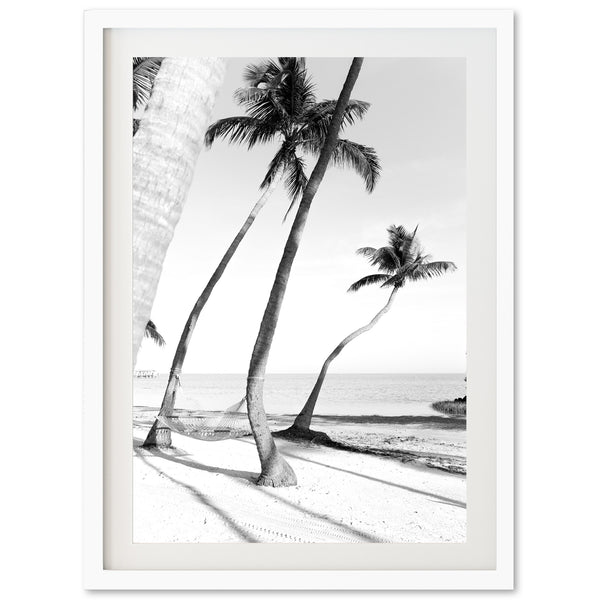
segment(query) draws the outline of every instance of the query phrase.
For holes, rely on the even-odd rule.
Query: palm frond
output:
[[[387,245],[376,250],[370,261],[373,266],[377,266],[379,269],[388,273],[393,273],[402,267],[401,257],[394,251],[395,250]]]
[[[374,149],[345,139],[338,139],[332,158],[334,164],[340,166],[348,166],[354,169],[362,178],[369,193],[372,192],[379,178],[381,172],[381,168],[378,157]]]
[[[366,286],[371,285],[377,284],[382,285],[389,279],[389,275],[376,273],[364,277],[353,283],[348,289],[349,292],[355,292],[361,289]]]
[[[313,108],[307,112],[305,119],[308,139],[317,137],[321,141],[321,145],[325,138],[334,112],[337,100],[325,100],[315,104]],[[358,121],[363,119],[370,107],[370,103],[358,100],[350,99],[348,105],[345,109],[340,130],[343,131],[346,127],[351,126]]]
[[[277,88],[277,92],[284,109],[291,119],[299,121],[304,117],[308,110],[313,107],[316,101],[314,84],[306,69],[306,63],[304,57],[280,57],[279,60],[280,67],[284,75],[278,84]]]
[[[138,110],[147,104],[150,97],[155,78],[160,68],[163,58],[155,57],[133,57],[133,81],[132,85],[133,93],[133,109]]]
[[[271,185],[277,174],[280,170],[285,168],[286,160],[290,150],[286,144],[282,144],[270,163],[266,174],[258,189],[266,189]]]
[[[307,184],[308,180],[305,173],[305,161],[294,152],[290,156],[286,157],[285,166],[284,166],[286,174],[285,185],[290,199],[290,203],[284,217],[284,222],[302,195]]]
[[[205,145],[210,148],[217,138],[229,139],[232,143],[246,143],[249,150],[258,142],[267,142],[274,138],[278,131],[268,124],[254,117],[242,116],[221,119],[212,124],[207,130],[205,136]]]
[[[402,287],[405,285],[407,278],[405,274],[399,274],[394,275],[384,282],[381,287]]]
[[[370,193],[373,191],[381,172],[381,166],[376,152],[373,148],[356,143],[346,139],[338,139],[331,160],[334,165],[342,167],[349,167],[355,170],[362,178],[365,184],[366,190]],[[316,156],[320,154],[322,146],[320,139],[315,138],[303,141],[299,144],[304,150]]]
[[[278,57],[279,65],[283,68],[289,68],[291,60],[299,69],[305,69],[306,61],[305,57]]]
[[[290,118],[278,94],[272,91],[269,91],[264,94],[256,98],[256,100],[248,102],[245,107],[246,113],[250,116],[272,126],[278,125],[281,128],[289,122]]]
[[[447,272],[451,272],[455,271],[457,267],[453,262],[445,261],[436,261],[432,262],[425,262],[408,275],[411,280],[415,280],[426,279],[440,276]]]
[[[391,247],[401,250],[407,241],[410,239],[411,235],[409,231],[405,227],[401,225],[392,225],[387,228],[388,236],[388,242]]]
[[[408,264],[412,262],[418,262],[420,257],[421,262],[425,259],[422,255],[422,247],[419,241],[417,240],[416,235],[419,225],[417,224],[414,229],[412,233],[406,241],[403,248],[402,256],[403,260],[403,264]]]
[[[372,247],[363,247],[356,250],[356,254],[367,257],[368,258],[372,258],[376,251],[376,249]]]
[[[269,92],[268,88],[263,88],[251,86],[236,89],[234,92],[234,98],[239,105],[251,105],[265,98]]]
[[[402,225],[392,225],[387,228],[388,236],[388,245],[399,258],[401,265],[412,262],[415,259],[416,255],[410,251],[415,239],[416,228],[412,234]]]
[[[279,72],[280,74],[280,63],[272,60],[271,58],[258,63],[250,64],[245,67],[243,74],[243,78],[247,85],[253,87],[257,87],[262,83],[266,83],[276,77]]]
[[[164,347],[166,343],[162,335],[158,331],[153,321],[149,320],[146,325],[144,336],[150,339],[160,347]]]

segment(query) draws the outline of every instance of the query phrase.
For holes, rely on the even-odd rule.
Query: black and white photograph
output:
[[[133,543],[465,543],[467,536],[467,349],[466,62],[464,58],[401,57],[242,57],[238,58],[134,57],[132,62],[133,230]]]

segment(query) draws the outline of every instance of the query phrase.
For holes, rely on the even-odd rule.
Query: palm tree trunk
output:
[[[277,186],[283,174],[281,169],[264,192],[252,209],[241,228],[228,248],[195,304],[188,318],[180,338],[173,360],[167,385],[159,413],[162,416],[171,415],[174,407],[177,383],[197,321],[212,292],[257,216],[270,197]],[[143,446],[148,447],[154,446],[167,447],[171,446],[171,433],[169,429],[161,425],[156,419],[147,436]]]
[[[150,314],[165,256],[183,208],[206,130],[209,124],[216,96],[224,77],[225,63],[221,58],[165,58],[155,79],[152,93],[138,131],[133,138],[133,317],[132,356],[134,365]]]
[[[347,344],[359,336],[373,328],[383,315],[389,311],[398,289],[394,287],[386,304],[368,324],[358,329],[342,340],[325,361],[310,395],[303,408],[296,418],[290,430],[309,431],[314,409],[331,362],[340,354]]]
[[[256,484],[268,486],[286,486],[295,485],[297,481],[295,473],[278,451],[269,428],[263,402],[264,377],[269,354],[294,259],[297,252],[313,199],[325,174],[331,156],[335,148],[342,119],[352,90],[360,72],[363,58],[354,58],[337,103],[322,150],[305,189],[280,261],[252,354],[247,380],[246,395],[249,418],[261,463],[261,474]]]

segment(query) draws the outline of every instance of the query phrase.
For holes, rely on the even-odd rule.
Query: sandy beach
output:
[[[364,542],[370,543],[445,542],[464,542],[466,538],[466,477],[459,472],[424,465],[433,461],[457,464],[464,460],[451,438],[457,436],[451,425],[438,436],[438,447],[456,453],[448,459],[410,432],[410,424],[387,423],[389,437],[369,433],[369,418],[357,419],[354,425],[341,417],[315,418],[314,428],[323,428],[333,437],[354,443],[359,451],[361,443],[368,452],[333,449],[306,442],[277,441],[278,446],[297,474],[298,486],[290,488],[264,488],[253,485],[261,467],[252,436],[218,442],[205,442],[174,434],[172,449],[148,451],[140,447],[148,428],[151,411],[138,409],[134,419],[134,543],[249,542]],[[371,442],[376,439],[379,446],[389,446],[388,456],[376,454]],[[450,440],[444,448],[444,434]],[[376,431],[382,431],[380,422]]]

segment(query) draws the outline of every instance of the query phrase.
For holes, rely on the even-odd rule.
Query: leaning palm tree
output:
[[[296,485],[297,480],[294,471],[278,451],[268,425],[266,413],[263,402],[264,378],[269,355],[294,260],[299,247],[303,231],[309,215],[310,207],[336,149],[338,141],[338,134],[344,118],[352,90],[362,67],[363,58],[354,57],[327,129],[327,133],[316,164],[304,190],[281,258],[252,353],[246,384],[246,399],[250,423],[256,444],[261,464],[261,472],[256,484],[275,487]]]
[[[392,288],[387,302],[368,324],[356,330],[342,340],[325,360],[315,384],[303,408],[296,418],[292,426],[281,434],[302,437],[314,437],[319,432],[311,432],[310,427],[315,406],[329,367],[332,362],[352,340],[372,329],[385,313],[389,311],[398,291],[408,282],[431,278],[456,269],[454,263],[446,261],[431,261],[431,256],[424,254],[416,236],[417,228],[411,233],[401,226],[392,226],[388,228],[388,245],[377,249],[370,247],[360,248],[357,253],[367,257],[372,265],[378,268],[379,272],[364,277],[352,284],[348,291],[355,292],[369,285],[378,284],[383,288]]]
[[[174,357],[160,410],[159,416],[169,416],[173,411],[179,378],[191,339],[199,316],[238,248],[260,211],[272,194],[279,182],[283,178],[290,202],[286,217],[297,202],[307,184],[304,155],[318,155],[323,144],[336,106],[335,100],[316,101],[313,84],[307,72],[304,58],[281,57],[246,67],[244,78],[247,86],[237,90],[234,95],[239,104],[245,108],[246,115],[221,119],[209,127],[205,139],[209,147],[219,138],[246,145],[251,150],[255,144],[277,141],[279,145],[260,187],[263,192],[228,248],[192,309],[182,332]],[[332,157],[334,164],[353,168],[362,178],[368,193],[373,190],[380,173],[379,161],[374,149],[345,139],[338,139]],[[171,445],[171,432],[157,418],[147,436],[143,446],[167,447]],[[366,114],[370,104],[350,99],[343,113],[340,128],[351,125]]]
[[[145,109],[148,103],[151,94],[155,79],[163,59],[162,57],[132,57],[132,70],[133,112],[134,116],[133,121],[133,129],[132,134],[135,135],[138,129],[141,120],[139,117]],[[150,339],[160,347],[164,347],[165,343],[164,339],[157,329],[153,322],[149,320],[146,325],[144,337]]]
[[[198,156],[210,119],[216,96],[224,78],[225,62],[217,58],[164,58],[153,81],[152,91],[133,141],[132,187],[133,195],[133,321],[132,356],[134,364],[150,315],[164,259],[185,202]]]

